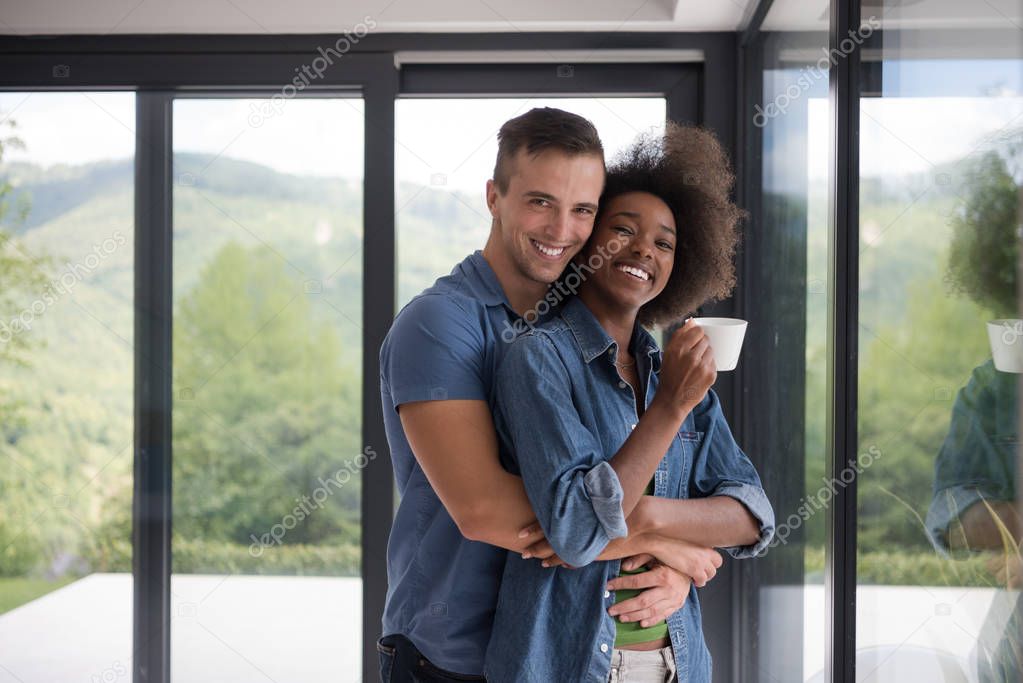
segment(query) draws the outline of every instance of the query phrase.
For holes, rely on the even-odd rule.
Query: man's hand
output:
[[[676,330],[663,350],[659,384],[654,401],[680,411],[683,417],[699,404],[716,379],[716,367],[712,350],[702,328],[690,318],[684,326]]]
[[[608,582],[607,590],[636,589],[645,589],[638,595],[611,606],[608,611],[611,616],[618,617],[621,622],[639,622],[641,627],[645,628],[664,620],[684,605],[691,587],[691,579],[668,566],[655,561],[649,570],[642,573],[617,577]]]
[[[559,558],[546,538],[539,522],[534,521],[519,531],[519,538],[523,539],[523,543],[533,543],[522,551],[522,559],[528,559],[534,558],[540,560],[544,567],[552,567],[563,566],[567,568],[574,568]]]

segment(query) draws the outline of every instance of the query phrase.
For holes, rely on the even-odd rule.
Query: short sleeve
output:
[[[483,374],[485,346],[481,319],[454,297],[437,294],[428,294],[416,298],[399,313],[381,347],[380,355],[381,383],[395,409],[405,403],[434,400],[488,400],[488,387]]]

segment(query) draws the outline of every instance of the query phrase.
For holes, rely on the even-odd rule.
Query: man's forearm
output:
[[[953,550],[970,549],[974,550],[985,549],[1002,549],[1007,542],[1002,533],[1004,529],[1014,541],[1019,542],[1020,536],[1020,523],[1013,503],[1002,501],[989,501],[990,510],[982,499],[970,505],[958,519],[962,526],[961,532],[954,523],[948,534],[949,545]]]
[[[630,532],[634,529],[639,533],[654,533],[707,547],[723,548],[751,545],[759,539],[760,527],[756,519],[742,503],[730,497],[722,495],[693,499],[678,499],[649,496],[644,496],[641,503],[628,519]]]
[[[527,495],[521,477],[505,472],[498,478],[496,487],[470,516],[470,521],[462,531],[472,540],[483,542],[509,550],[520,552],[537,540],[536,536],[520,538],[519,532],[535,521],[535,514]]]

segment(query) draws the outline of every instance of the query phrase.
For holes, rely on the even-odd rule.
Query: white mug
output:
[[[703,330],[713,351],[718,372],[734,370],[737,364],[748,323],[744,320],[732,318],[708,317],[693,318],[695,324],[699,325]]]

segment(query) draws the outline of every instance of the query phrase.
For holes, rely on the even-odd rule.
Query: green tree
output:
[[[30,206],[24,195],[12,205],[13,187],[8,178],[0,176],[0,367],[7,365],[27,366],[29,362],[26,354],[30,347],[29,337],[21,326],[20,317],[32,292],[40,288],[45,281],[44,267],[47,261],[34,256],[13,234],[13,229],[27,218]],[[24,528],[13,526],[0,517],[0,576],[19,576],[31,570],[41,557],[39,545]],[[11,393],[0,380],[0,425],[5,425],[5,430],[24,430],[26,426],[21,410],[23,403],[10,399]],[[20,493],[19,475],[0,467],[0,499],[13,506],[13,498]],[[0,138],[0,163],[7,149],[24,148],[23,140],[14,136]],[[12,129],[17,126],[13,120],[7,119],[6,124]],[[9,508],[4,517],[15,517]]]
[[[965,200],[960,210],[952,218],[952,236],[948,267],[948,278],[954,289],[968,296],[980,305],[1001,317],[1014,317],[1018,312],[1016,278],[1019,251],[1018,228],[1018,190],[1005,158],[991,150],[982,156],[968,175],[964,186]]]
[[[266,247],[247,249],[233,242],[223,246],[203,269],[195,287],[180,300],[174,323],[174,441],[175,531],[183,537],[250,544],[252,535],[261,536],[298,505],[297,498],[310,494],[319,484],[360,453],[358,373],[342,365],[343,349],[335,331],[329,324],[317,322],[311,311],[311,297],[289,276],[279,254]],[[331,497],[300,524],[287,532],[286,543],[357,542],[359,480],[355,475],[339,490],[331,489]]]

